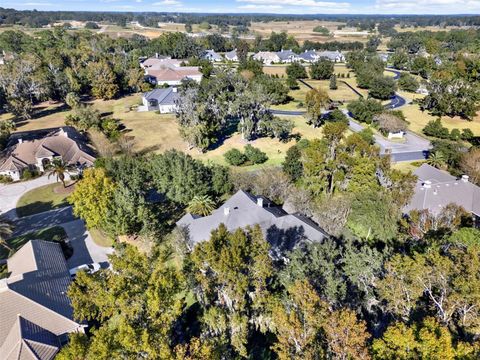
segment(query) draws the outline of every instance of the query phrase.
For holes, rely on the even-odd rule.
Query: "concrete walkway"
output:
[[[47,176],[41,176],[41,177],[28,181],[9,184],[0,184],[0,213],[9,219],[13,220],[17,218],[16,210],[15,210],[18,200],[27,192],[33,189],[46,185],[51,184],[56,182],[56,179],[52,176],[49,180]]]
[[[61,225],[65,230],[68,236],[69,241],[74,250],[73,256],[67,260],[68,267],[71,268],[81,265],[95,262],[100,264],[103,268],[108,267],[108,255],[112,254],[115,250],[111,247],[101,247],[94,242],[90,234],[85,227],[83,221],[78,219]]]

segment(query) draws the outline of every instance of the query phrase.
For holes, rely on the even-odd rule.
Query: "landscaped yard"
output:
[[[60,226],[57,226],[48,228],[29,233],[13,238],[7,240],[7,246],[13,250],[9,251],[5,246],[0,246],[0,259],[6,259],[11,256],[21,247],[26,243],[31,240],[37,239],[41,240],[58,242],[62,245],[62,249],[66,257],[72,256],[72,252],[71,248],[66,245],[65,240],[67,239],[67,235],[64,229]],[[6,264],[2,264],[4,265],[0,265],[0,278],[6,277],[7,273],[7,269]]]
[[[39,187],[28,192],[23,195],[18,202],[16,211],[18,216],[22,217],[39,213],[62,207],[68,206],[67,198],[73,189],[73,184],[64,189],[62,183],[55,183]]]
[[[98,245],[102,247],[111,247],[113,244],[114,240],[106,234],[101,230],[95,229],[90,229],[88,230],[94,242]]]

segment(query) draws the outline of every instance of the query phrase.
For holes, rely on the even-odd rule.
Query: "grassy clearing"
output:
[[[0,259],[6,259],[10,257],[28,241],[37,239],[41,240],[57,242],[61,244],[66,259],[72,255],[72,250],[65,242],[67,239],[67,235],[63,227],[59,226],[54,227],[47,228],[33,232],[32,232],[16,237],[7,240],[7,245],[13,250],[9,251],[6,247],[0,246]],[[0,279],[8,276],[6,263],[5,264],[0,265]]]
[[[67,198],[70,192],[73,191],[73,186],[68,187],[65,192],[61,183],[54,183],[34,189],[24,194],[17,203],[17,216],[22,217],[27,216],[51,210],[63,207],[68,206]]]
[[[109,236],[101,230],[97,229],[90,229],[88,230],[94,242],[98,245],[102,247],[109,247],[113,246],[114,240]]]
[[[412,162],[400,162],[394,163],[392,164],[392,168],[400,171],[404,173],[407,173],[415,171],[416,169],[422,165],[425,161],[416,161]]]
[[[409,123],[409,129],[413,131],[418,133],[422,133],[422,129],[425,127],[428,122],[437,118],[437,117],[431,115],[427,112],[422,112],[417,104],[410,104],[401,108],[401,109]],[[461,130],[465,128],[470,128],[476,136],[480,136],[480,114],[476,114],[478,115],[471,121],[464,120],[459,117],[442,117],[442,125],[451,130],[455,128]]]

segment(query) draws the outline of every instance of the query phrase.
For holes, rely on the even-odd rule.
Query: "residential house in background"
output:
[[[282,63],[290,63],[294,62],[299,61],[299,59],[298,55],[291,50],[283,50],[282,48],[282,51],[276,53]]]
[[[6,147],[0,155],[0,175],[10,176],[15,181],[20,180],[25,169],[36,170],[41,172],[45,171],[54,159],[60,159],[67,164],[75,168],[79,171],[86,167],[93,166],[95,159],[93,152],[86,144],[86,139],[81,135],[72,127],[62,127],[59,128],[12,134]]]
[[[304,52],[299,54],[298,57],[299,60],[302,61],[310,63],[317,61],[319,57],[318,56],[315,50],[305,50]]]
[[[161,85],[166,84],[170,86],[177,86],[181,84],[185,80],[192,80],[198,82],[200,82],[203,76],[198,67],[187,66],[183,67],[178,67],[175,66],[171,67],[167,67],[160,69],[148,69],[146,77],[148,81],[155,85]]]
[[[157,88],[149,92],[143,94],[142,98],[143,106],[139,107],[139,111],[158,111],[163,114],[164,113],[173,113],[177,109],[177,105],[179,100],[179,96],[178,91],[176,87],[170,87],[166,88]]]
[[[229,52],[226,52],[225,55],[224,54],[226,60],[234,62],[238,62],[239,58],[238,60],[237,50],[235,49]]]
[[[450,175],[448,172],[440,170],[428,164],[423,164],[413,172],[418,178],[415,188],[415,193],[410,203],[403,211],[407,213],[414,209],[421,210],[427,209],[434,214],[438,214],[446,205],[453,203],[464,208],[466,211],[471,212],[478,226],[480,218],[480,188],[471,182],[470,183],[468,175],[464,175],[460,178]]]
[[[219,62],[223,61],[223,60],[222,56],[217,53],[212,49],[210,50],[206,50],[202,56],[202,59],[204,59],[208,60],[212,62]]]
[[[341,52],[337,51],[322,51],[320,52],[316,52],[319,59],[322,58],[328,59],[329,60],[333,62],[345,62],[345,57]]]
[[[264,51],[266,52],[259,52],[253,55],[253,59],[259,61],[260,61],[264,64],[269,65],[273,63],[280,63],[281,61],[280,57],[274,52],[270,52]]]
[[[289,214],[264,197],[251,195],[240,190],[210,215],[202,217],[187,213],[177,222],[177,226],[183,229],[188,236],[191,246],[210,238],[211,231],[217,229],[222,222],[229,231],[250,226],[259,225],[265,237],[272,247],[272,252],[278,255],[287,250],[291,250],[301,242],[320,242],[329,236],[321,228],[308,218],[295,214]]]
[[[0,359],[19,359],[52,360],[61,348],[68,340],[68,334],[78,332],[84,332],[86,325],[76,322],[73,318],[73,311],[67,292],[71,279],[61,247],[58,243],[40,240],[31,240],[22,247],[6,262],[10,276],[0,280]]]

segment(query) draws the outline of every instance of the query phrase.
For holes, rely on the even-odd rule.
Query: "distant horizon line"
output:
[[[342,16],[375,16],[384,17],[407,16],[433,16],[444,17],[465,16],[467,17],[480,16],[480,13],[454,13],[444,14],[440,13],[436,14],[432,13],[393,13],[389,14],[385,13],[318,13],[314,14],[286,13],[251,12],[218,12],[212,11],[200,12],[178,11],[146,11],[124,10],[51,10],[27,9],[5,8],[0,6],[0,9],[7,10],[13,10],[21,12],[29,12],[33,11],[49,13],[61,12],[82,13],[109,13],[132,14],[157,14],[174,15],[178,14],[197,15],[231,15],[236,16],[240,15],[245,16],[251,15],[276,16],[308,17],[325,16],[335,17]]]

